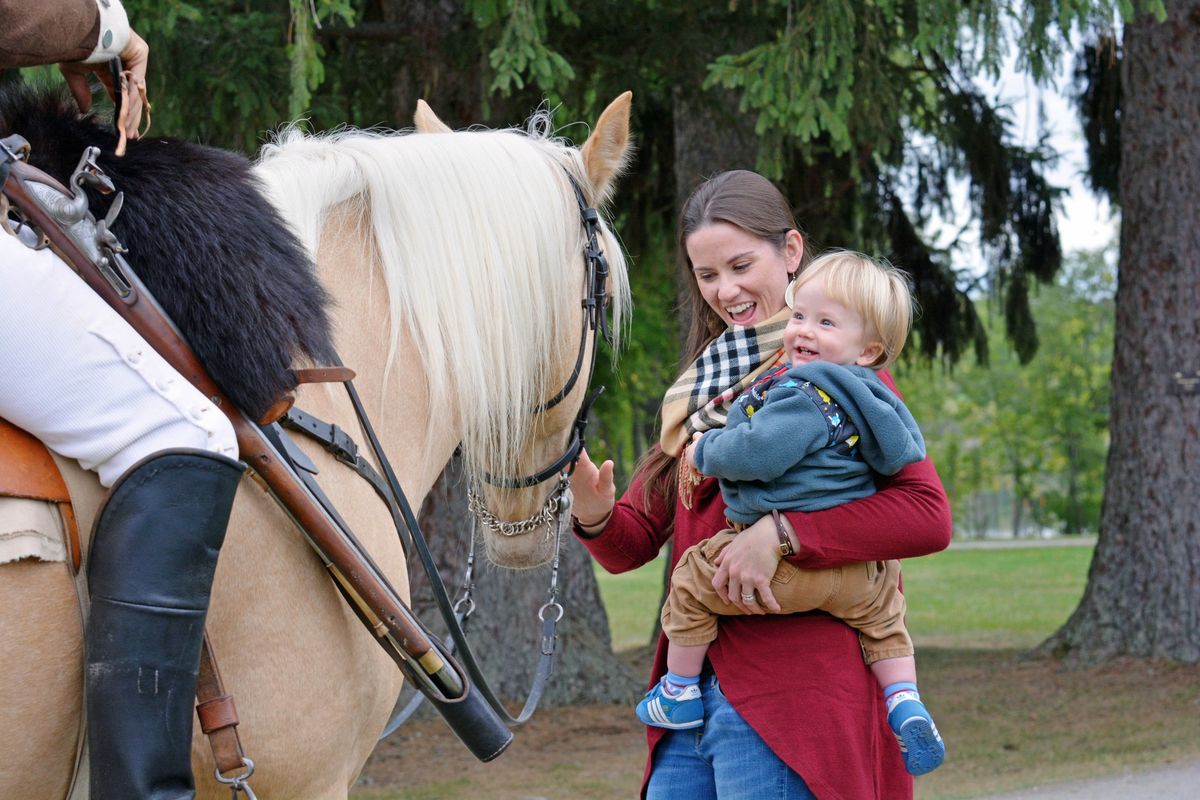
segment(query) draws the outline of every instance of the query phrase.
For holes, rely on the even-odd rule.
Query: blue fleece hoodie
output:
[[[924,440],[909,410],[870,368],[812,362],[792,367],[751,387],[731,406],[726,427],[705,432],[695,450],[696,465],[703,474],[718,477],[730,520],[750,524],[772,509],[814,511],[838,505],[875,493],[872,471],[888,476],[925,457]]]

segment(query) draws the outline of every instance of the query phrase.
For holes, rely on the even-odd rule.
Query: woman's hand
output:
[[[778,536],[772,518],[768,515],[741,531],[716,557],[717,571],[712,580],[713,587],[723,600],[737,606],[749,614],[763,614],[782,610],[771,592],[771,581],[781,559]],[[754,594],[754,599],[745,599]]]
[[[702,434],[701,432],[694,433],[689,443],[685,448],[681,457],[686,465],[697,475],[701,474],[696,466],[695,459],[695,449]]]
[[[611,514],[615,503],[614,465],[612,460],[607,460],[598,468],[591,460],[585,450],[581,450],[575,469],[570,476],[573,499],[573,513],[585,531],[593,532],[602,528]]]

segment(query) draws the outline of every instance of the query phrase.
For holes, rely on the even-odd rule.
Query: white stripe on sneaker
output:
[[[886,710],[889,713],[898,705],[902,702],[909,700],[914,700],[920,703],[920,696],[918,692],[911,690],[902,690],[892,694],[885,699]]]

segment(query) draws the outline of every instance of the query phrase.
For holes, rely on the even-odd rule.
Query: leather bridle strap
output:
[[[317,441],[340,462],[348,466],[371,485],[378,496],[386,503],[392,503],[391,492],[385,480],[358,451],[358,446],[354,439],[336,424],[328,423],[302,410],[292,407],[278,421],[283,428],[300,432]],[[303,457],[302,453],[288,453],[296,460]],[[298,466],[307,468],[301,461]]]
[[[589,382],[594,371],[600,337],[611,343],[612,337],[607,318],[609,266],[598,240],[600,219],[598,211],[588,204],[576,179],[567,173],[578,206],[586,240],[584,251],[585,266],[584,279],[583,315],[578,353],[571,373],[564,385],[557,393],[531,410],[531,414],[542,413],[560,404],[576,385],[581,375],[590,331],[592,342],[590,365],[588,370]],[[604,390],[600,386],[581,406],[572,428],[572,435],[565,451],[556,461],[534,474],[518,478],[496,477],[485,471],[482,476],[485,483],[501,488],[529,488],[550,479],[561,472],[571,473],[584,445],[584,431],[591,406]]]
[[[571,472],[579,455],[586,445],[585,432],[588,422],[588,415],[593,404],[604,391],[605,386],[598,386],[583,403],[572,426],[570,439],[564,452],[556,461],[534,474],[518,478],[498,478],[484,472],[484,481],[493,486],[512,489],[529,488],[549,480],[564,471]]]

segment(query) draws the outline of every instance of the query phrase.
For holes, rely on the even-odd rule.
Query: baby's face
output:
[[[793,365],[816,361],[825,361],[847,366],[853,364],[870,365],[879,351],[879,345],[869,339],[864,320],[860,314],[827,296],[823,279],[815,278],[796,288],[793,296],[792,313],[784,333],[784,343],[787,357]]]

